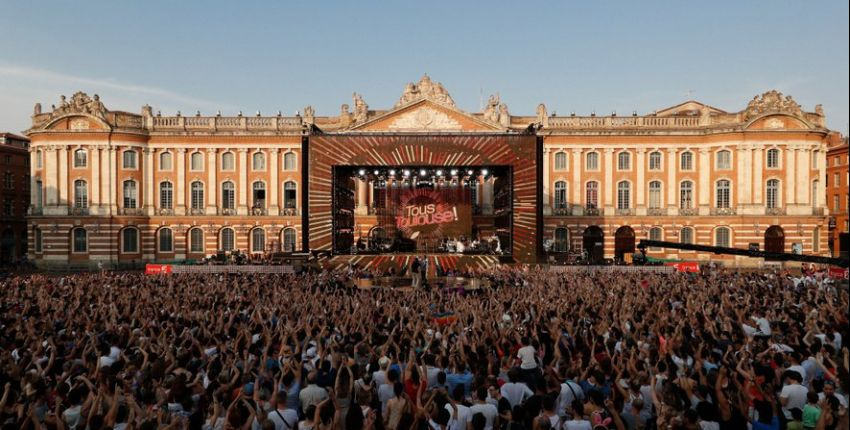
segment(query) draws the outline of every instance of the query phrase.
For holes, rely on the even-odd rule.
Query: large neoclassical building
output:
[[[771,90],[742,103],[739,110],[727,111],[691,100],[643,115],[554,115],[541,103],[533,115],[515,115],[494,95],[479,113],[461,110],[442,85],[426,77],[405,87],[399,101],[387,110],[372,109],[359,94],[336,115],[318,116],[310,105],[294,116],[250,114],[204,116],[199,113],[165,115],[146,105],[137,113],[111,109],[98,97],[79,92],[44,111],[36,104],[29,131],[32,198],[28,219],[29,254],[39,265],[53,265],[195,260],[236,249],[249,253],[323,251],[342,262],[378,254],[386,260],[421,252],[484,265],[498,261],[543,262],[551,257],[584,250],[589,258],[628,258],[640,238],[744,248],[756,243],[761,249],[827,255],[829,209],[825,192],[827,143],[840,137],[826,128],[822,108],[806,111],[790,97]],[[729,264],[754,263],[746,259],[670,249],[649,249],[649,256],[690,260],[720,259]],[[445,247],[457,239],[498,244],[467,258],[458,249]]]

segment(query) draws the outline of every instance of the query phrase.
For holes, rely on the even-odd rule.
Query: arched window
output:
[[[620,181],[617,186],[617,209],[630,209],[630,183],[626,181]]]
[[[159,153],[159,170],[164,171],[171,171],[173,167],[172,159],[173,160],[171,152],[167,151]]]
[[[568,229],[564,227],[557,227],[554,232],[554,243],[552,248],[554,252],[568,252],[568,235],[569,237]]]
[[[256,171],[260,171],[265,170],[265,154],[262,152],[255,152],[252,156],[252,170]]]
[[[190,156],[190,171],[204,171],[204,165],[203,154],[200,152],[193,152]]]
[[[656,171],[661,170],[662,162],[662,153],[658,151],[654,151],[649,154],[649,170]]]
[[[125,180],[123,183],[123,207],[129,209],[133,209],[137,208],[137,183],[133,180]]]
[[[688,171],[693,170],[693,153],[689,151],[684,151],[680,156],[680,170]]]
[[[594,181],[590,181],[586,183],[586,207],[589,209],[594,209],[598,208],[598,198],[599,186],[598,182]]]
[[[43,241],[42,232],[40,228],[35,228],[34,231],[34,241],[35,253],[39,253],[43,252]]]
[[[292,152],[288,152],[284,154],[284,170],[289,171],[293,171],[297,169],[297,163],[296,154]]]
[[[35,209],[42,209],[43,205],[43,182],[40,180],[36,180],[36,184],[34,192],[35,192]]]
[[[716,182],[716,208],[726,209],[730,207],[730,201],[731,185],[729,180],[723,179]]]
[[[194,253],[202,253],[205,251],[204,242],[204,234],[202,228],[192,228],[189,233],[189,252]]]
[[[662,204],[662,183],[659,181],[651,181],[649,184],[649,202],[648,207],[651,209],[657,209],[661,208]]]
[[[172,183],[167,181],[160,182],[160,209],[173,209],[173,187]]]
[[[689,227],[685,227],[680,230],[680,243],[685,244],[694,244],[694,232],[693,228]]]
[[[83,228],[79,227],[73,229],[72,233],[73,249],[72,247],[74,253],[83,253],[87,252],[87,231]]]
[[[731,230],[727,227],[718,227],[715,231],[715,246],[722,247],[729,247],[731,243]]]
[[[193,181],[191,184],[191,208],[196,210],[204,208],[204,184],[199,181]]]
[[[122,167],[125,169],[137,169],[137,153],[132,150],[125,150],[122,155]]]
[[[78,149],[74,151],[74,168],[85,168],[87,165],[87,151],[84,149]]]
[[[554,160],[555,161],[554,166],[554,170],[561,171],[567,169],[567,155],[564,151],[560,151],[555,153]]]
[[[138,253],[139,251],[138,244],[139,246],[139,230],[135,228],[125,228],[122,232],[122,253]]]
[[[74,183],[74,208],[88,208],[88,195],[87,182],[84,180],[76,180]]]
[[[159,252],[168,253],[173,252],[173,234],[171,228],[161,228],[158,233],[158,248]]]
[[[255,181],[252,185],[252,208],[265,208],[265,184],[261,181]]]
[[[554,185],[554,207],[560,209],[567,208],[567,198],[566,200],[567,192],[567,185],[565,181],[557,181]]]
[[[233,152],[228,151],[223,153],[221,157],[221,167],[223,171],[235,171],[235,156]]]
[[[235,187],[233,182],[229,181],[225,181],[222,185],[222,200],[221,204],[223,209],[235,209]]]
[[[284,183],[284,208],[293,209],[297,207],[296,198],[296,183],[293,181],[288,181]]]
[[[649,239],[656,241],[663,241],[663,229],[660,227],[652,227],[649,231]],[[662,248],[652,247],[652,250],[657,252],[662,250]]]
[[[767,168],[779,168],[780,163],[779,158],[779,154],[780,154],[779,150],[775,148],[772,148],[767,151],[767,158],[766,162]]]
[[[618,152],[618,170],[625,171],[631,169],[630,162],[630,153],[626,151]]]
[[[693,208],[693,182],[689,181],[683,181],[680,185],[680,208],[685,209],[689,209]]]
[[[220,237],[220,249],[224,251],[232,251],[235,247],[235,235],[233,229],[229,228],[225,228],[221,230]]]
[[[251,251],[255,253],[265,252],[265,231],[261,228],[254,228],[251,233]]]
[[[766,204],[767,208],[772,209],[777,208],[779,204],[779,180],[775,179],[771,179],[767,181],[766,188]]]
[[[291,252],[295,251],[296,247],[296,230],[293,228],[287,228],[283,230],[283,250],[286,252]]]
[[[590,171],[594,171],[599,169],[599,156],[598,152],[590,152],[586,154],[586,170]]]
[[[731,152],[727,150],[721,150],[716,153],[716,168],[719,170],[726,170],[731,169]]]

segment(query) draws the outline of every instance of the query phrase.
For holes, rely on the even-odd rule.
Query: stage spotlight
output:
[[[360,176],[365,176],[366,172],[366,170],[364,169],[359,169],[358,174]]]
[[[436,175],[439,177],[443,176],[443,170],[439,169],[436,171]]]
[[[473,175],[473,173],[474,173],[472,169],[468,169],[470,170],[467,170],[467,174],[469,175]]]
[[[451,169],[450,173],[452,177],[453,176],[456,176],[458,172],[458,170],[456,169]]]
[[[420,176],[425,176],[427,175],[427,171],[424,169],[420,169],[420,173],[419,171]]]
[[[375,169],[373,173],[375,174],[373,175],[377,175],[375,176],[379,175],[380,171],[379,173],[379,170]]]
[[[482,175],[486,177],[487,176],[489,172],[488,169],[482,169],[481,172]]]
[[[391,176],[395,176],[396,174],[396,170],[394,169],[390,169],[389,171],[389,175]]]
[[[410,175],[410,170],[405,169],[403,172],[403,176],[405,177],[409,177]]]

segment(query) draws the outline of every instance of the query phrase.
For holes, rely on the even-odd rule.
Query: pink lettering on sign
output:
[[[397,228],[409,228],[426,225],[439,224],[454,222],[458,220],[457,210],[454,206],[449,209],[444,208],[435,204],[419,205],[405,206],[402,210],[402,216],[396,216]]]

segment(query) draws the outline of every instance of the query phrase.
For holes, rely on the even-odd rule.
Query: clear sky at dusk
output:
[[[822,102],[829,127],[847,133],[850,83],[848,1],[575,2],[439,1],[394,2],[348,1],[254,2],[148,1],[68,1],[46,2],[0,0],[0,131],[19,132],[28,128],[34,102],[41,102],[46,110],[63,95],[80,90],[99,94],[108,109],[138,112],[146,102],[168,114],[221,111],[226,114],[282,111],[289,115],[311,103],[319,115],[337,115],[342,102],[351,104],[351,93],[357,91],[374,110],[394,105],[406,82],[418,80],[424,72],[445,85],[461,109],[478,112],[480,96],[498,92],[514,114],[533,115],[538,102],[561,114],[649,112],[684,101],[691,89],[693,98],[729,111],[741,110],[754,95],[774,88],[792,96],[809,112]]]

